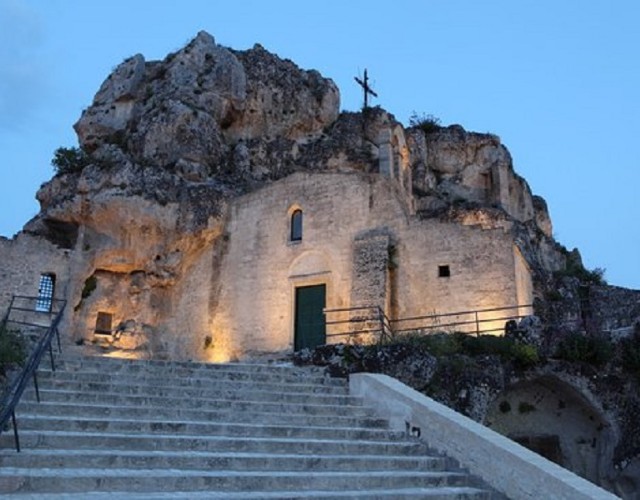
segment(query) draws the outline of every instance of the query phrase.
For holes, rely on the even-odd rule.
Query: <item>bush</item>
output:
[[[89,158],[85,152],[82,149],[74,147],[70,148],[60,147],[54,151],[54,156],[50,164],[54,167],[55,174],[58,175],[73,173],[77,173],[83,170],[90,162]]]
[[[540,357],[537,349],[534,345],[518,344],[514,344],[511,350],[511,354],[514,364],[523,369],[531,368],[540,362]]]
[[[581,282],[585,284],[602,285],[606,285],[605,272],[607,271],[603,268],[596,268],[592,270],[586,269],[583,264],[579,253],[576,248],[572,253],[565,250],[565,254],[567,258],[565,269],[557,272],[556,275],[561,276],[559,277],[565,276],[577,278]]]
[[[431,114],[423,115],[425,114],[419,115],[414,112],[409,119],[409,123],[410,127],[416,127],[422,130],[426,134],[430,134],[438,131],[442,128],[440,119]]]
[[[511,361],[518,367],[524,369],[535,366],[540,360],[536,346],[517,343],[510,339],[502,336],[486,335],[477,336],[457,332],[459,333],[446,333],[424,334],[414,333],[403,336],[400,341],[424,349],[437,358],[459,354],[472,357],[492,355],[498,356],[504,361]]]
[[[462,338],[461,334],[437,333],[428,334],[416,332],[412,332],[401,336],[396,340],[401,343],[405,343],[411,346],[424,349],[435,357],[449,356],[460,352]]]
[[[596,366],[601,366],[610,361],[613,355],[613,349],[611,343],[605,339],[577,334],[571,334],[560,342],[556,350],[555,357],[561,359],[568,361],[585,363]]]
[[[26,350],[25,341],[18,331],[6,329],[6,326],[0,326],[0,375],[4,376],[8,370],[13,365],[19,365],[23,364],[26,357]]]

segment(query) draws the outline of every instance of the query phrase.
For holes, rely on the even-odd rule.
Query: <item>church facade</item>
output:
[[[344,335],[352,325],[342,323],[359,308],[379,307],[398,328],[411,327],[411,323],[401,324],[397,320],[411,317],[522,306],[509,314],[531,314],[532,286],[529,270],[508,228],[471,225],[418,217],[412,210],[411,199],[397,181],[380,174],[346,173],[297,173],[238,199],[231,208],[228,226],[228,248],[223,261],[220,296],[211,324],[213,336],[219,348],[230,351],[280,351],[324,343],[325,338],[305,325],[304,313],[320,315],[325,308],[336,313],[327,315],[330,324],[325,331],[335,341],[349,341],[353,336]],[[502,316],[496,312],[485,312],[480,319],[482,330],[496,328],[495,333],[501,333],[505,321],[490,326],[490,318]],[[465,324],[456,328],[465,331],[478,326]],[[464,324],[468,317],[458,319]]]

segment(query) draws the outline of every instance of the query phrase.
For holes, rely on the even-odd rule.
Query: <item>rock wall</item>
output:
[[[544,200],[533,196],[526,181],[515,173],[511,155],[496,135],[467,132],[458,124],[423,133],[419,127],[412,129],[409,141],[414,159],[414,183],[421,195],[418,204],[427,215],[452,203],[464,201],[486,206],[500,207],[511,217],[523,223],[533,220],[538,227],[546,236],[551,237],[552,233],[551,221]]]

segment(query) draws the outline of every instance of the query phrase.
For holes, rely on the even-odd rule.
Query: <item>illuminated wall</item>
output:
[[[393,297],[385,297],[380,305],[402,317],[414,315],[513,306],[526,294],[527,272],[525,264],[516,269],[512,238],[508,227],[489,228],[478,225],[435,219],[422,220],[412,214],[396,182],[379,176],[355,173],[297,173],[234,201],[227,228],[228,248],[221,266],[220,293],[216,308],[212,309],[211,332],[215,352],[217,346],[230,357],[240,357],[248,352],[290,350],[293,346],[294,293],[297,286],[323,284],[327,285],[327,308],[355,307],[366,294],[356,293],[361,283],[374,283]],[[383,234],[389,243],[389,252],[371,251],[371,259],[384,259],[384,267],[392,268],[393,279],[373,262],[372,269],[379,274],[363,276],[353,264],[362,260],[360,238],[366,233]],[[291,241],[290,219],[294,208],[303,211],[303,232],[301,241]],[[498,321],[498,329],[503,329],[505,321]],[[442,276],[445,265],[449,274]],[[481,320],[492,319],[485,315]]]

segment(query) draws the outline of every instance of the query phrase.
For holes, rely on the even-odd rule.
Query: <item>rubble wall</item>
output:
[[[56,286],[54,292],[54,299],[65,299],[69,276],[68,272],[70,257],[70,251],[58,247],[39,237],[34,237],[24,233],[19,233],[14,239],[0,238],[0,314],[4,315],[9,306],[12,295],[38,296],[40,278],[41,274],[54,274]]]

